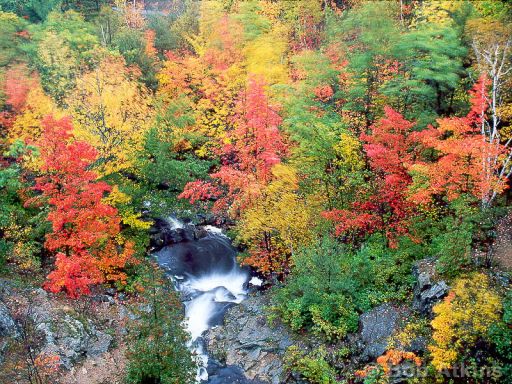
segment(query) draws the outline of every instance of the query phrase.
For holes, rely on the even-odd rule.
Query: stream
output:
[[[199,383],[219,384],[244,383],[253,382],[246,379],[240,369],[236,367],[223,367],[210,360],[202,337],[205,331],[214,326],[222,324],[225,312],[228,308],[241,302],[247,297],[249,284],[260,285],[262,281],[255,277],[250,278],[249,270],[240,267],[236,261],[237,250],[232,246],[230,239],[222,233],[221,229],[211,226],[197,227],[191,224],[186,224],[173,217],[166,219],[167,227],[167,234],[173,241],[154,253],[158,263],[166,272],[167,276],[173,280],[175,288],[180,294],[185,307],[186,328],[191,336],[189,347],[198,357],[199,363],[196,380]]]

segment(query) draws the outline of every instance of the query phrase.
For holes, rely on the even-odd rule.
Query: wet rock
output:
[[[444,280],[437,280],[435,268],[435,259],[429,258],[417,262],[413,268],[413,273],[417,280],[414,290],[413,309],[425,316],[430,316],[432,312],[432,307],[448,294],[449,288]]]
[[[407,316],[407,309],[395,306],[389,303],[385,303],[367,312],[363,313],[360,317],[360,342],[362,345],[362,350],[360,356],[362,360],[367,361],[375,359],[386,351],[389,337],[393,334],[400,324],[401,320]]]
[[[225,324],[211,329],[205,335],[208,351],[212,357],[227,367],[238,367],[243,373],[246,379],[253,380],[248,383],[262,382],[276,384],[284,382],[285,371],[283,357],[286,350],[293,342],[290,335],[286,329],[280,325],[269,325],[263,311],[269,300],[263,296],[255,296],[247,299],[240,304],[229,309],[225,315]],[[239,381],[223,381],[230,383]]]

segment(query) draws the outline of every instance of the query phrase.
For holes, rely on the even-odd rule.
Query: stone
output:
[[[433,306],[447,295],[449,291],[449,287],[445,281],[437,279],[435,268],[435,259],[429,258],[417,262],[413,268],[413,273],[417,280],[414,290],[413,309],[425,316],[431,316]]]
[[[360,317],[360,338],[362,345],[361,359],[368,361],[374,360],[386,351],[388,343],[388,339],[395,331],[398,328],[400,320],[404,317],[404,309],[394,306],[389,303],[385,303],[367,312],[363,313]]]
[[[205,337],[208,351],[211,357],[219,362],[225,367],[239,367],[249,383],[267,383],[278,384],[284,382],[285,370],[283,359],[286,349],[293,344],[292,338],[287,329],[279,324],[268,324],[263,308],[268,304],[268,299],[264,296],[251,296],[238,305],[231,308],[226,312],[224,325],[214,327],[206,332]],[[233,370],[227,370],[231,375]]]
[[[7,337],[13,337],[17,335],[16,325],[12,317],[8,308],[0,301],[0,337],[4,338]]]

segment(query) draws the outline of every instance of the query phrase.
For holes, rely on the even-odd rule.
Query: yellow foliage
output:
[[[261,197],[255,201],[253,206],[244,212],[239,224],[240,234],[238,239],[254,247],[266,236],[270,236],[278,243],[277,247],[281,246],[284,252],[291,254],[296,249],[311,242],[313,237],[312,229],[313,213],[316,206],[312,201],[308,201],[297,193],[298,187],[298,179],[295,169],[287,165],[277,164],[272,170],[274,180],[261,191]]]
[[[109,195],[102,200],[107,204],[118,208],[122,223],[131,227],[131,228],[145,230],[151,228],[151,223],[146,221],[140,220],[141,214],[133,211],[133,208],[128,205],[132,202],[132,198],[128,195],[119,190],[117,185],[112,188],[112,189]]]
[[[37,271],[40,267],[40,263],[38,258],[34,256],[39,251],[34,242],[29,241],[32,228],[28,226],[17,224],[15,219],[11,218],[9,227],[2,228],[5,239],[13,243],[14,245],[12,251],[7,257],[8,261],[15,265],[15,268],[21,272],[32,272]]]
[[[286,54],[287,52],[286,27],[282,26],[281,28],[275,28],[271,33],[263,34],[247,44],[244,50],[246,58],[248,73],[262,76],[270,85],[278,83],[286,83],[288,79],[287,61]]]
[[[476,343],[478,339],[485,336],[490,325],[499,320],[502,306],[499,296],[491,289],[488,277],[481,273],[474,273],[468,277],[462,278],[455,281],[453,288],[445,300],[434,307],[435,318],[431,323],[434,330],[433,335],[434,344],[428,346],[431,353],[433,366],[438,370],[450,368],[458,359],[463,351]]]
[[[151,100],[148,91],[136,81],[137,71],[126,67],[123,58],[108,57],[101,61],[96,69],[84,75],[77,80],[76,89],[67,100],[74,123],[76,137],[91,144],[98,150],[101,162],[100,173],[108,174],[132,167],[137,151],[142,149],[144,137],[152,120]]]
[[[425,25],[450,26],[453,22],[451,15],[461,7],[464,2],[448,0],[442,1],[430,1],[422,2],[420,6],[417,8],[415,17],[412,23],[413,26]]]
[[[12,142],[16,140],[21,140],[25,142],[35,142],[40,136],[43,130],[42,121],[45,116],[52,114],[57,118],[64,116],[57,108],[50,97],[46,95],[39,84],[34,84],[31,88],[27,96],[25,106],[21,112],[16,118],[12,126],[9,130],[9,142]]]

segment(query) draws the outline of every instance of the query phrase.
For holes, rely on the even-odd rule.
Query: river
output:
[[[225,312],[228,308],[241,302],[247,297],[249,284],[260,285],[262,281],[255,277],[251,278],[248,269],[241,268],[236,261],[237,250],[232,246],[230,239],[224,235],[221,229],[211,226],[205,226],[198,228],[191,224],[186,224],[171,216],[167,221],[170,230],[182,234],[183,241],[167,245],[154,254],[159,265],[165,270],[167,275],[173,280],[176,290],[180,292],[185,308],[186,328],[191,336],[189,347],[198,358],[199,366],[197,373],[197,382],[213,384],[250,383],[236,367],[222,367],[211,361],[207,353],[202,336],[211,327],[222,324]]]

